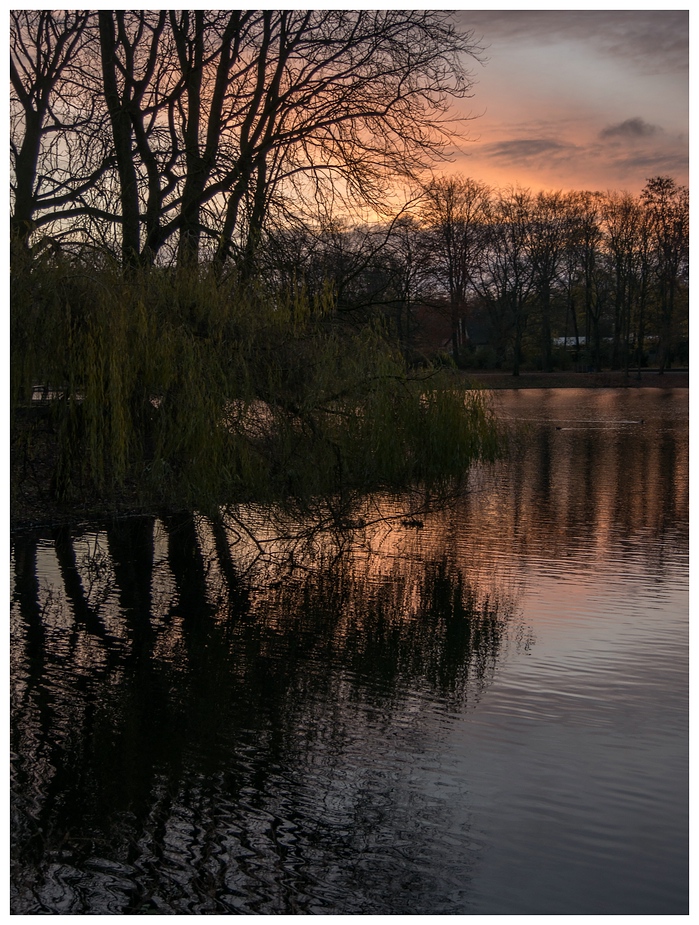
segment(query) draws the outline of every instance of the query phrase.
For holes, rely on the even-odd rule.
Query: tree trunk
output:
[[[116,43],[111,11],[98,11],[104,94],[111,122],[119,180],[119,191],[122,213],[121,219],[122,233],[122,258],[125,267],[135,268],[140,262],[140,215],[137,172],[135,167],[130,114],[128,110],[128,99],[120,97],[116,74],[117,70]]]

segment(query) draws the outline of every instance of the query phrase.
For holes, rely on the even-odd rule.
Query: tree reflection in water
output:
[[[288,560],[267,557],[243,575],[236,562],[236,533],[198,517],[127,518],[79,535],[62,528],[49,539],[23,535],[14,541],[13,672],[13,906],[15,912],[261,912],[409,910],[415,896],[430,894],[429,878],[440,877],[437,858],[416,863],[426,850],[424,828],[446,813],[459,784],[435,794],[425,787],[426,744],[434,733],[425,717],[437,702],[446,714],[476,702],[492,675],[515,604],[510,596],[475,586],[446,553],[426,561],[401,553],[378,560],[360,547],[314,549],[328,564],[288,571]],[[395,551],[419,523],[382,533]]]
[[[670,820],[660,835],[682,861],[681,807],[660,793],[668,764],[633,763],[629,755],[656,755],[661,741],[679,784],[684,675],[682,617],[665,602],[683,600],[688,541],[688,425],[686,393],[603,390],[587,392],[513,393],[503,399],[503,413],[530,424],[512,459],[470,474],[470,491],[452,511],[406,517],[385,499],[369,499],[362,510],[320,512],[320,520],[340,532],[304,530],[293,540],[288,525],[268,510],[233,511],[224,523],[186,516],[125,520],[84,530],[12,538],[12,903],[14,913],[293,913],[454,914],[499,907],[502,869],[519,871],[510,902],[535,909],[542,895],[527,895],[526,873],[551,867],[549,887],[557,885],[559,858],[580,892],[581,911],[605,911],[648,895],[660,910],[684,888],[673,855],[659,875],[654,832],[640,845],[621,827],[651,811]],[[574,752],[602,733],[594,723],[600,702],[610,727],[602,762],[592,768],[608,786],[592,803],[568,798],[589,786],[590,755]],[[524,795],[486,793],[473,767],[500,768],[514,757],[522,763],[498,776]],[[546,702],[551,686],[573,665],[576,676],[558,726]],[[573,650],[539,644],[522,667],[533,633],[568,623]],[[548,588],[538,624],[527,604],[537,575]],[[497,671],[501,682],[465,729],[459,719],[478,704]],[[521,815],[486,828],[500,799]],[[601,588],[610,588],[621,613],[605,610]],[[616,671],[632,673],[639,683],[615,684]],[[566,768],[549,766],[571,743]],[[532,789],[543,772],[552,792]],[[527,823],[540,810],[549,828]],[[558,832],[562,800],[569,814]],[[491,883],[491,893],[477,897],[481,883]],[[528,747],[529,729],[542,733]],[[528,857],[511,856],[523,844]]]

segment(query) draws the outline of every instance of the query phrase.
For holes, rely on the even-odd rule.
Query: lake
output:
[[[509,459],[469,473],[469,491],[444,510],[421,510],[422,498],[371,498],[335,531],[291,524],[265,510],[244,509],[223,525],[198,517],[135,518],[13,536],[11,564],[12,911],[16,914],[688,914],[688,393],[687,389],[509,390],[493,396],[501,416],[520,425]]]

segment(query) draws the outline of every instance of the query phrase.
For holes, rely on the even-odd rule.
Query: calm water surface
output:
[[[12,538],[12,910],[16,913],[133,913],[686,914],[688,910],[688,392],[644,389],[507,392],[496,395],[501,415],[527,424],[512,460],[472,474],[469,494],[448,512],[410,515],[388,499],[369,500],[355,532],[342,531],[340,544],[314,531],[279,543],[267,511],[248,511],[222,529],[202,518],[140,519]]]

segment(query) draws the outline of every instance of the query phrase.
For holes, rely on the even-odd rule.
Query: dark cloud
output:
[[[522,169],[541,173],[544,187],[557,187],[566,178],[564,185],[578,189],[580,181],[570,180],[571,164],[575,165],[573,172],[582,177],[600,173],[617,179],[601,183],[600,188],[613,187],[631,180],[640,189],[643,184],[640,178],[661,175],[684,176],[688,168],[688,157],[668,147],[668,135],[661,133],[648,132],[643,121],[639,119],[626,121],[642,123],[634,128],[641,131],[640,139],[641,143],[632,145],[611,145],[609,139],[581,142],[574,144],[543,137],[521,137],[479,146],[478,156],[481,163],[497,166],[499,170],[512,171],[514,177]],[[623,130],[633,134],[634,127]],[[617,138],[629,137],[620,133]]]
[[[559,153],[572,147],[553,140],[545,139],[526,138],[522,139],[513,139],[485,146],[484,151],[489,156],[512,162],[518,162],[545,154]]]
[[[634,117],[617,124],[606,127],[599,134],[601,139],[618,138],[627,140],[636,139],[645,139],[660,134],[663,130],[659,127],[646,122],[641,117]]]
[[[688,165],[688,157],[659,151],[648,151],[629,156],[616,159],[612,162],[615,169],[626,172],[638,172],[639,168],[645,172],[646,176],[657,175],[674,175],[687,173]]]
[[[589,10],[539,10],[529,11],[496,11],[460,11],[456,14],[459,25],[473,33],[473,37],[492,49],[502,43],[514,43],[546,45],[562,41],[575,41],[585,43],[601,54],[631,61],[648,73],[686,73],[689,65],[689,10],[633,10],[629,11]]]

